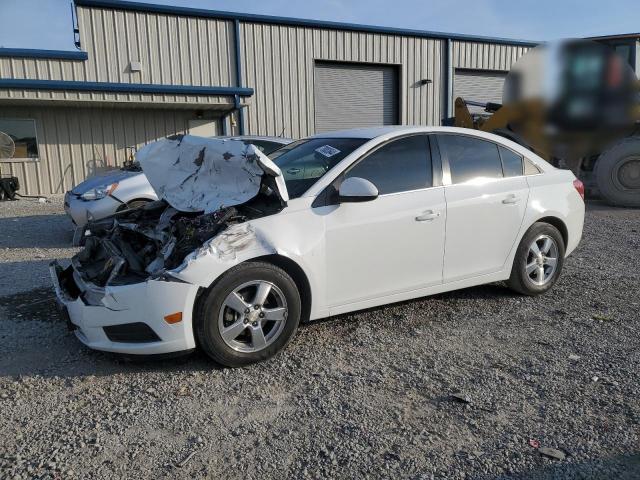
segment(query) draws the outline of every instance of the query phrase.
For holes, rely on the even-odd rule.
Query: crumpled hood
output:
[[[288,202],[288,195],[281,171],[274,163],[254,146],[241,140],[206,138],[187,135],[179,135],[148,144],[137,153],[136,157],[149,181],[159,198],[164,199],[177,210],[185,212],[199,212],[210,213],[225,207],[239,205],[255,197],[260,190],[261,184],[266,175],[272,180],[269,185],[284,203]]]
[[[94,188],[103,186],[122,181],[123,180],[132,176],[140,174],[140,172],[130,171],[126,171],[118,169],[104,172],[98,175],[89,178],[77,185],[72,190],[72,194],[81,195]]]

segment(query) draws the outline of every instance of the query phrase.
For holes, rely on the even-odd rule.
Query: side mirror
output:
[[[378,189],[373,183],[365,179],[358,177],[351,177],[344,180],[340,186],[338,193],[338,202],[343,203],[364,202],[374,200],[378,197]]]

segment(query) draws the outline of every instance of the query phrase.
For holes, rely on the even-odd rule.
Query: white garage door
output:
[[[396,68],[392,66],[328,63],[322,62],[315,65],[314,87],[315,103],[315,128],[317,133],[343,129],[398,124],[398,78]]]
[[[459,97],[469,100],[484,102],[502,103],[502,94],[504,82],[507,74],[502,72],[456,70],[454,77],[454,100]],[[469,110],[473,113],[481,113],[485,110],[481,107],[469,106]]]

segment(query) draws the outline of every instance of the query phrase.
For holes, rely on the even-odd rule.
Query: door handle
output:
[[[502,200],[503,205],[504,204],[514,204],[518,203],[520,199],[514,194],[511,194]]]
[[[300,172],[300,168],[298,168],[292,167],[294,168],[289,168],[287,171],[287,173],[292,174],[296,174]]]
[[[420,215],[415,217],[416,222],[417,221],[432,221],[440,216],[440,212],[435,212],[432,210],[427,210]]]

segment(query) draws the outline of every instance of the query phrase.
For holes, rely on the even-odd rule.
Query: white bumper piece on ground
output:
[[[79,280],[74,282],[79,291],[79,295],[75,296],[59,281],[64,270],[54,261],[50,266],[50,273],[61,308],[67,315],[68,324],[82,343],[93,349],[117,353],[147,355],[152,354],[165,354],[191,350],[196,347],[192,325],[192,313],[198,287],[192,284],[176,281],[148,280],[141,283],[119,286],[109,286],[104,289],[104,296],[98,301],[92,300],[90,305],[84,298],[95,297]],[[181,321],[174,323],[167,323],[165,317],[179,312],[183,315]]]

